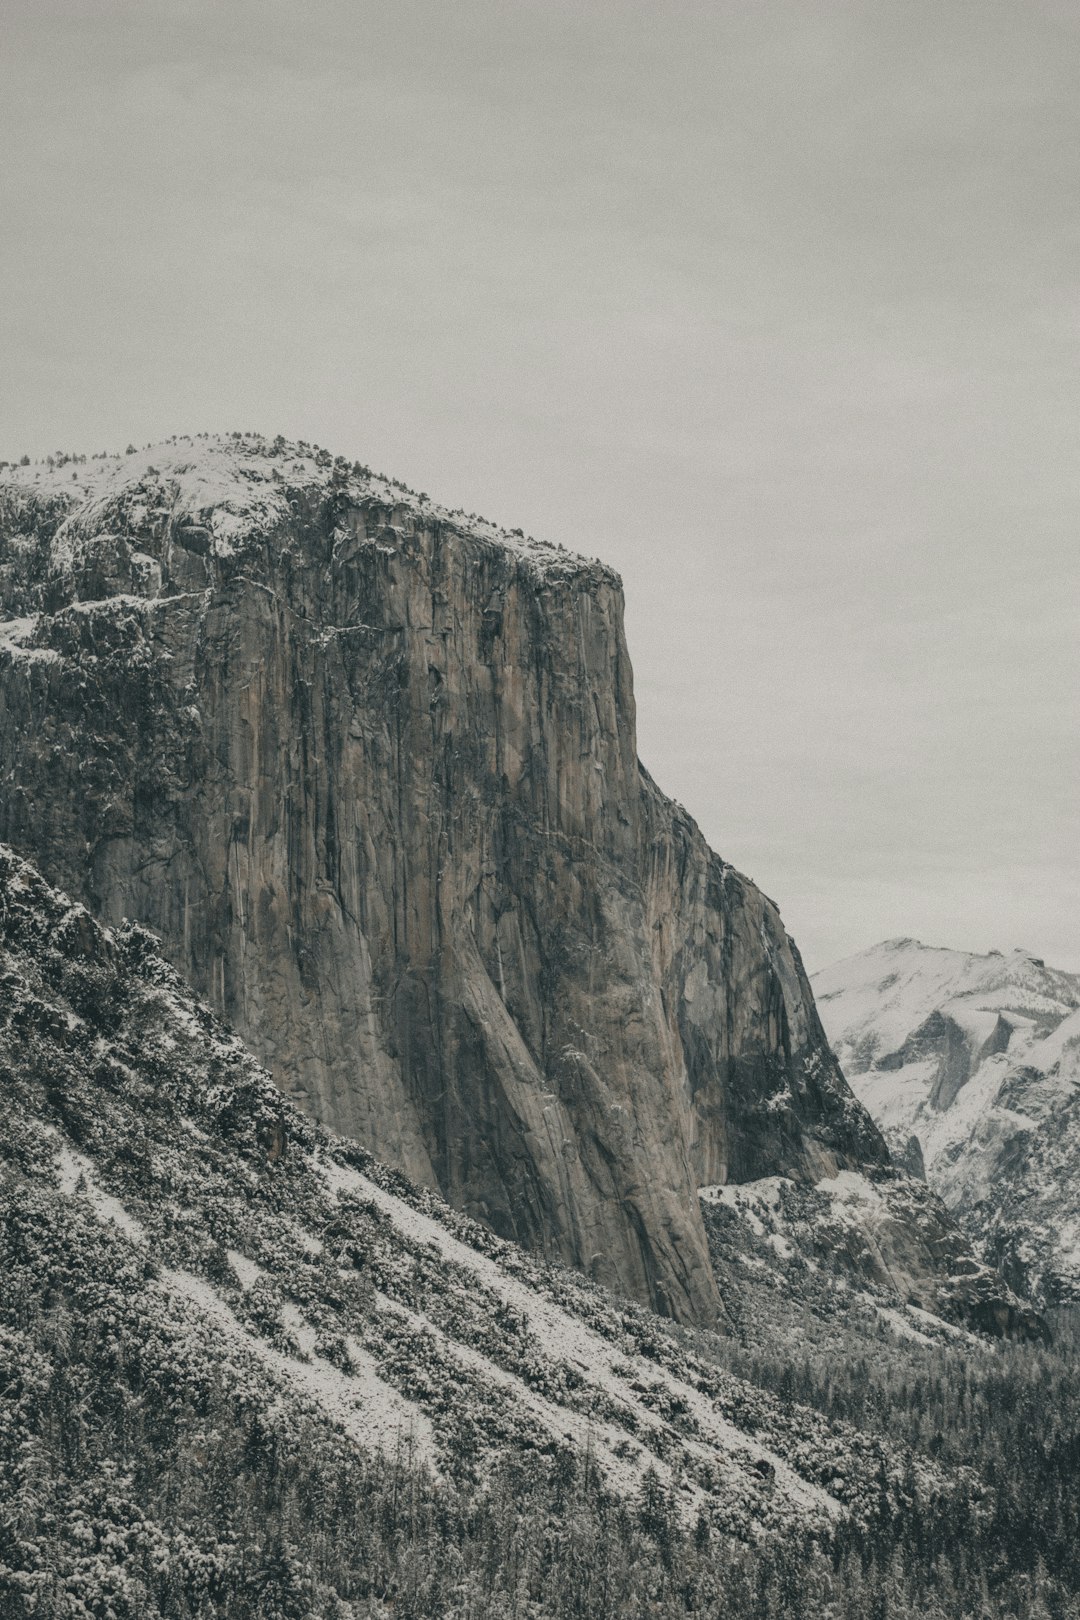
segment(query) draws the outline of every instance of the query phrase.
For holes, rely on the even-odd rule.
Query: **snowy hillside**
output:
[[[800,1335],[824,1344],[831,1335],[819,1331],[821,1322],[839,1322],[845,1331],[871,1334],[883,1327],[897,1338],[929,1344],[959,1340],[978,1343],[970,1328],[1003,1337],[1041,1340],[1046,1326],[1024,1299],[1004,1288],[998,1271],[978,1258],[937,1195],[919,1179],[899,1168],[873,1177],[846,1169],[809,1187],[783,1175],[700,1190],[714,1263],[728,1312],[743,1334],[754,1338],[757,1324],[777,1317],[770,1296],[784,1300],[783,1316],[796,1308],[803,1314]],[[765,1332],[781,1330],[779,1320]]]
[[[813,1189],[784,1184],[714,1189],[705,1199],[718,1276],[735,1321],[731,1338],[674,1326],[508,1244],[293,1110],[236,1038],[195,1000],[142,928],[105,930],[0,845],[0,1614],[13,1620],[192,1620],[216,1613],[244,1620],[427,1620],[692,1614],[734,1620],[784,1615],[860,1620],[867,1608],[913,1618],[1003,1546],[1021,1549],[1003,1568],[996,1616],[1037,1614],[1020,1604],[1033,1524],[1060,1500],[1052,1548],[1065,1602],[1074,1588],[1071,1440],[1080,1406],[1067,1365],[1026,1344],[991,1342],[866,1288],[862,1261],[839,1280],[824,1249],[858,1245],[889,1224],[888,1196],[849,1174]],[[1056,1390],[1063,1448],[1015,1491],[1014,1459],[1030,1396]]]
[[[568,1272],[547,1268],[294,1112],[238,1042],[195,1002],[140,929],[106,933],[7,850],[0,853],[2,1154],[7,1312],[1,1329],[17,1356],[28,1302],[60,1302],[77,1329],[109,1338],[80,1376],[128,1378],[127,1357],[137,1359],[136,1387],[163,1389],[177,1412],[215,1396],[254,1412],[286,1448],[302,1430],[313,1446],[418,1463],[433,1482],[484,1478],[501,1457],[515,1456],[544,1471],[566,1454],[582,1457],[613,1499],[637,1499],[652,1477],[685,1524],[704,1518],[719,1534],[759,1535],[793,1526],[827,1535],[839,1522],[868,1513],[889,1479],[930,1495],[950,1488],[943,1470],[774,1397],[723,1371],[710,1355],[708,1334],[692,1342]]]
[[[1014,1287],[1049,1302],[1080,1297],[1080,999],[1080,976],[1054,970],[1024,951],[983,956],[927,947],[911,940],[892,940],[825,970],[812,979],[822,1021],[853,1089],[880,1124],[896,1157],[918,1166],[978,1244],[985,1257],[1002,1266]]]

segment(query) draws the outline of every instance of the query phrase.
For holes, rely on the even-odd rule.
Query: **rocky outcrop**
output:
[[[838,1287],[847,1303],[860,1303],[899,1334],[955,1336],[957,1322],[991,1336],[1046,1341],[1046,1322],[1023,1298],[1008,1289],[995,1267],[978,1258],[939,1197],[918,1178],[898,1167],[869,1174],[846,1170],[808,1186],[775,1176],[701,1190],[706,1222],[725,1302],[736,1323],[744,1327],[749,1314],[770,1314],[761,1289],[779,1293],[786,1303],[809,1314],[828,1315],[834,1308]]]
[[[300,1106],[495,1228],[681,1318],[710,1318],[718,1306],[696,1187],[778,1174],[802,1183],[887,1162],[881,1136],[849,1091],[824,1038],[800,961],[772,902],[709,850],[694,824],[639,768],[620,582],[611,569],[437,507],[357,467],[279,440],[182,440],[122,459],[9,473],[0,512],[0,834],[109,923],[128,915],[157,931],[171,960],[240,1032]]]

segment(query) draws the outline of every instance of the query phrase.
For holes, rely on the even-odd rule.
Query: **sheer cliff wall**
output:
[[[608,568],[444,512],[368,475],[287,449],[230,443],[162,448],[61,484],[8,483],[0,505],[0,667],[0,834],[109,922],[128,916],[153,927],[179,969],[228,1017],[300,1106],[509,1235],[683,1318],[710,1319],[718,1305],[696,1188],[779,1173],[811,1182],[844,1166],[885,1163],[882,1139],[846,1086],[823,1035],[801,964],[771,901],[720,859],[639,766],[620,581]]]

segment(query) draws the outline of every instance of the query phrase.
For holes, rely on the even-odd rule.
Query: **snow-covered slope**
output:
[[[543,1469],[567,1449],[587,1458],[614,1498],[637,1497],[651,1469],[690,1521],[703,1512],[723,1532],[758,1535],[793,1523],[822,1531],[880,1499],[883,1478],[930,1493],[949,1489],[936,1464],[890,1455],[880,1442],[774,1398],[721,1370],[709,1356],[710,1334],[677,1333],[572,1273],[545,1266],[294,1111],[236,1038],[195,1001],[144,930],[127,927],[110,934],[0,845],[0,1199],[4,1287],[0,1329],[14,1344],[35,1310],[62,1308],[113,1345],[95,1350],[84,1376],[113,1378],[121,1350],[138,1361],[138,1389],[159,1388],[177,1414],[211,1397],[255,1408],[286,1447],[303,1428],[308,1444],[416,1460],[435,1479],[476,1478],[509,1452]]]
[[[866,1332],[868,1324],[884,1323],[897,1337],[946,1342],[958,1336],[972,1340],[971,1328],[1007,1338],[1043,1338],[1046,1324],[1025,1300],[1006,1287],[996,1269],[979,1258],[937,1194],[921,1180],[900,1168],[872,1175],[846,1169],[809,1187],[782,1175],[700,1190],[713,1257],[728,1313],[744,1335],[750,1318],[761,1313],[761,1290],[778,1291],[790,1306],[844,1319],[849,1331]]]
[[[394,509],[453,524],[455,529],[521,553],[541,568],[557,571],[579,563],[564,548],[503,528],[475,514],[449,510],[400,482],[317,446],[240,434],[181,435],[139,451],[90,458],[61,456],[25,465],[0,462],[0,479],[9,500],[21,493],[36,502],[53,501],[57,519],[50,547],[50,563],[57,573],[76,570],[100,534],[138,528],[167,507],[171,523],[217,558],[233,557],[245,544],[281,527],[305,500],[316,501],[332,490],[355,501],[372,499]]]
[[[823,1023],[853,1089],[881,1125],[896,1157],[919,1166],[977,1243],[985,1257],[1002,1266],[1014,1286],[1049,1303],[1080,1297],[1080,976],[1055,970],[1023,951],[982,955],[932,948],[907,939],[889,941],[814,975],[812,982]]]

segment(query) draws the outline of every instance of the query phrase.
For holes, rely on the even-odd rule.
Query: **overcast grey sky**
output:
[[[722,851],[776,898],[811,968],[899,932],[970,949],[1023,945],[1079,969],[1080,603],[1080,9],[1073,0],[709,0],[291,0],[6,0],[0,25],[0,455],[120,447],[181,431],[257,427],[347,451],[441,499],[607,559],[625,576],[642,757]]]

